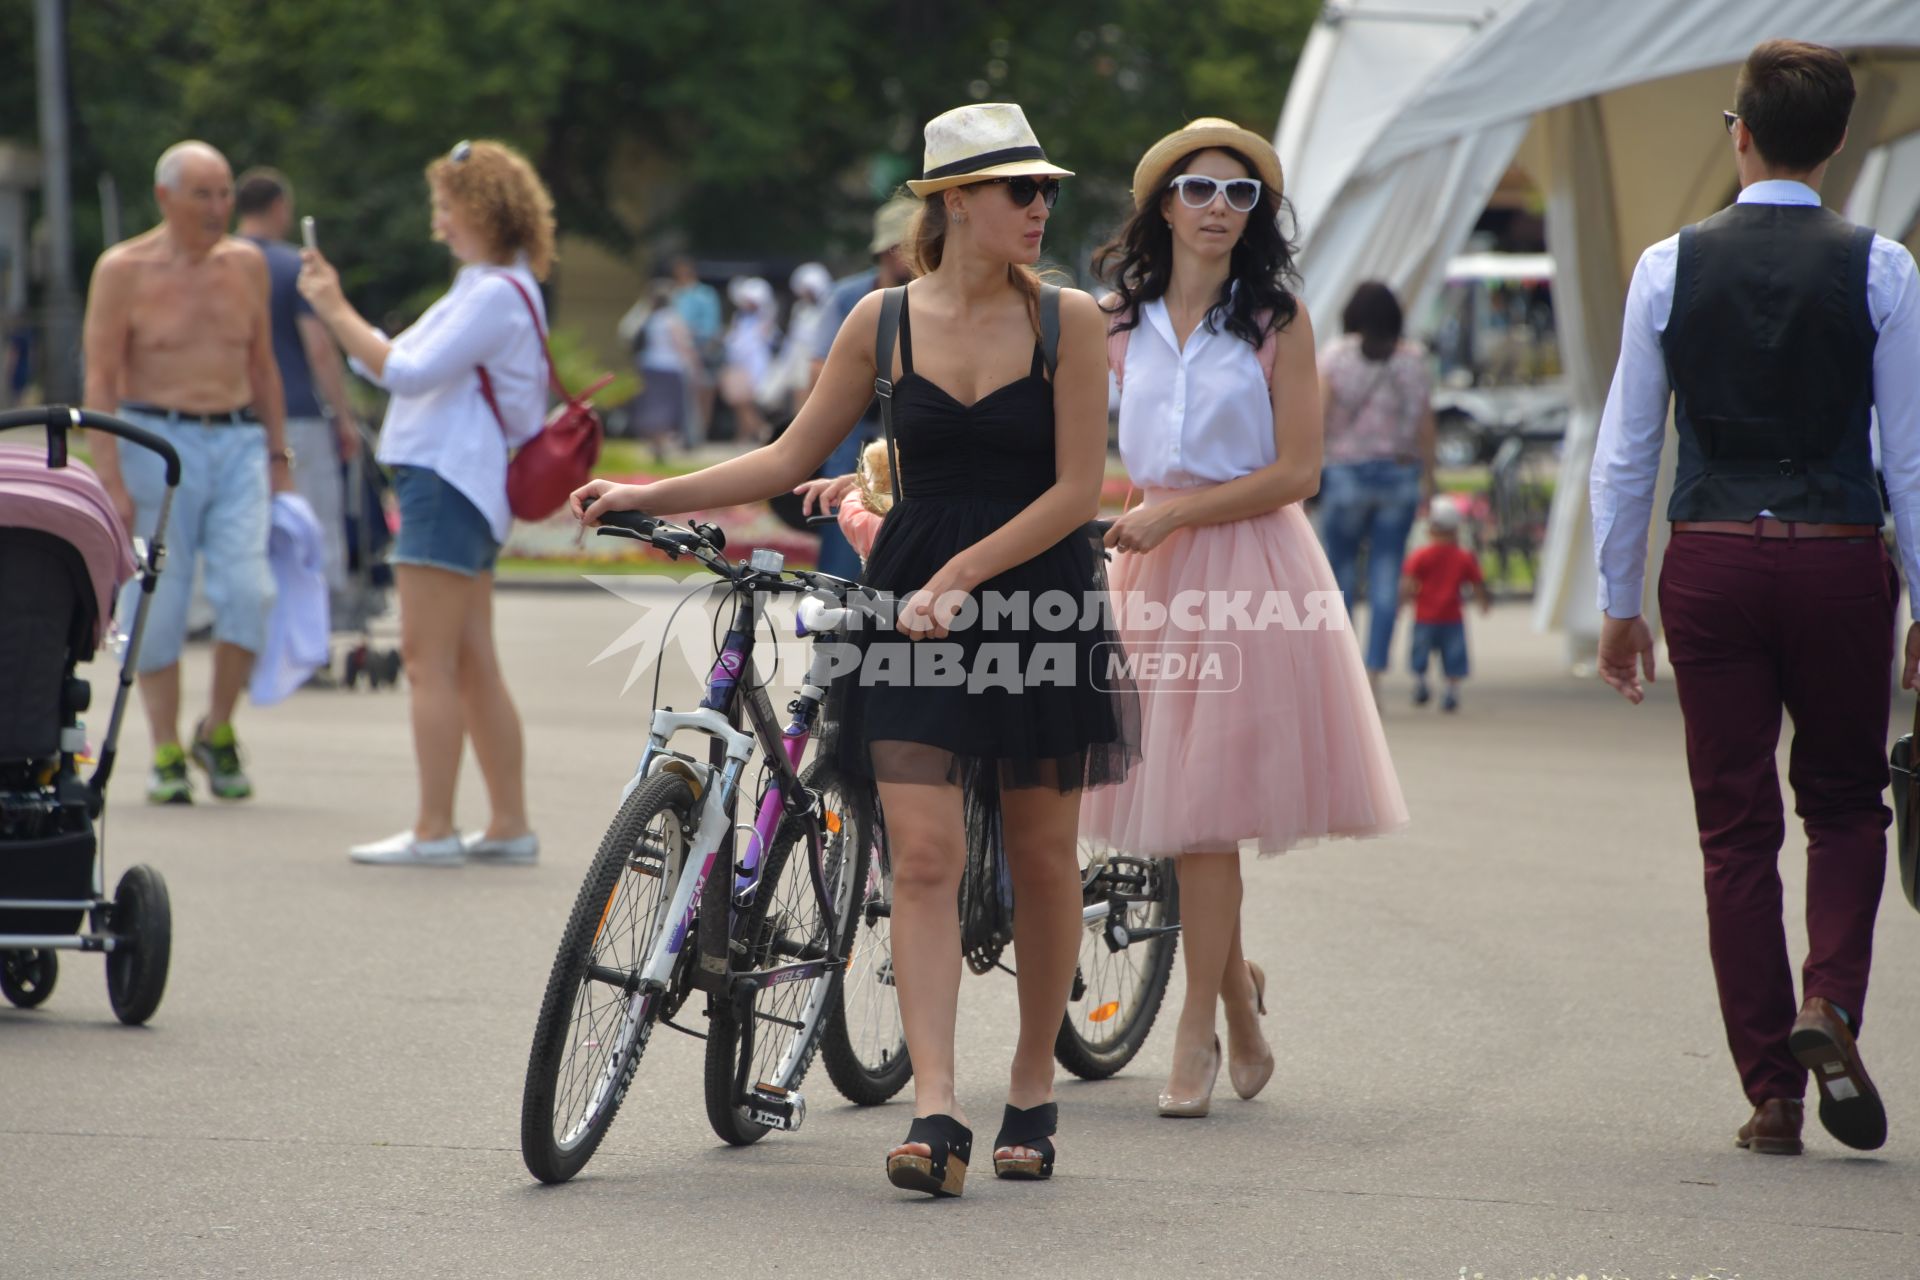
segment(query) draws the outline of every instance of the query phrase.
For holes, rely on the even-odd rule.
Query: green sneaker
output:
[[[207,772],[210,789],[216,797],[225,800],[238,800],[250,797],[252,793],[251,783],[242,770],[234,730],[229,722],[208,731],[204,723],[196,729],[191,752],[192,760]]]
[[[150,804],[193,804],[192,789],[187,767],[186,753],[178,743],[160,746],[155,752],[147,795]]]

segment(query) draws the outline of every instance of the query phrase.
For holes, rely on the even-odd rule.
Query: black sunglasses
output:
[[[1010,199],[1016,207],[1024,208],[1030,205],[1037,195],[1043,200],[1046,208],[1054,208],[1061,192],[1061,181],[1053,176],[1041,180],[1031,176],[1017,176],[1009,178],[997,178],[985,180],[976,185],[1003,184],[1007,186]]]
[[[1730,136],[1734,131],[1734,125],[1740,118],[1735,112],[1728,110],[1723,110],[1721,114],[1723,118],[1725,130]]]

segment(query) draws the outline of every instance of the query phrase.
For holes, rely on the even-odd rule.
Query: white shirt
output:
[[[1640,258],[1627,294],[1619,361],[1599,429],[1589,488],[1601,611],[1618,619],[1641,614],[1650,521],[1671,396],[1661,344],[1674,299],[1679,241],[1677,234],[1647,249]],[[1920,617],[1920,273],[1905,246],[1876,235],[1870,250],[1867,286],[1869,312],[1878,335],[1873,364],[1873,390],[1879,425],[1880,454],[1908,585]],[[1775,180],[1755,183],[1741,191],[1738,202],[1777,205],[1819,205],[1819,194],[1801,183]]]
[[[330,620],[324,531],[307,500],[295,492],[274,495],[267,555],[276,588],[265,644],[251,672],[248,697],[256,705],[270,705],[284,699],[330,661]]]
[[[460,270],[451,289],[394,341],[382,374],[374,380],[391,393],[377,454],[381,464],[418,466],[434,471],[469,499],[488,521],[497,542],[505,542],[512,523],[505,489],[508,447],[520,445],[541,431],[547,411],[547,366],[538,331],[526,304],[506,278],[510,273],[526,289],[545,329],[544,307],[538,285],[522,257],[510,267],[471,263]],[[481,394],[477,367],[486,365],[507,433]]]
[[[1271,392],[1255,347],[1225,329],[1212,333],[1203,320],[1181,348],[1162,298],[1141,307],[1142,319],[1128,338],[1121,389],[1118,438],[1122,459],[1132,482],[1143,487],[1184,488],[1227,482],[1275,463],[1277,453]]]

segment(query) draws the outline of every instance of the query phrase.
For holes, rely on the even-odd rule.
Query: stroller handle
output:
[[[67,430],[76,426],[98,430],[129,441],[160,455],[165,462],[165,478],[168,488],[178,488],[181,476],[181,466],[177,452],[169,442],[154,433],[106,414],[60,405],[0,412],[0,430],[44,424],[48,434],[48,457],[50,469],[64,468],[67,461]]]

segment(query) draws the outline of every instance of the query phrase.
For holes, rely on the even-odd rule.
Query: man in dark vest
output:
[[[1603,620],[1600,675],[1635,705],[1654,676],[1652,636],[1641,615],[1647,536],[1670,395],[1679,447],[1658,596],[1686,728],[1687,758],[1705,867],[1709,943],[1729,1044],[1754,1114],[1736,1135],[1740,1147],[1773,1154],[1798,1154],[1808,1072],[1819,1088],[1821,1124],[1845,1146],[1874,1150],[1886,1140],[1886,1115],[1859,1053],[1874,924],[1886,866],[1886,748],[1898,576],[1880,538],[1882,508],[1871,451],[1870,415],[1877,406],[1886,480],[1910,584],[1920,579],[1920,275],[1906,249],[1821,208],[1818,189],[1845,137],[1855,89],[1843,55],[1822,46],[1773,40],[1755,47],[1737,79],[1735,110],[1724,113],[1742,189],[1737,204],[1645,251],[1628,290],[1621,354],[1598,438],[1590,488]],[[1777,864],[1785,827],[1775,762],[1783,709],[1794,722],[1789,777],[1808,842],[1806,958],[1797,1015]],[[1913,688],[1920,652],[1920,626],[1907,633],[1903,685]]]

